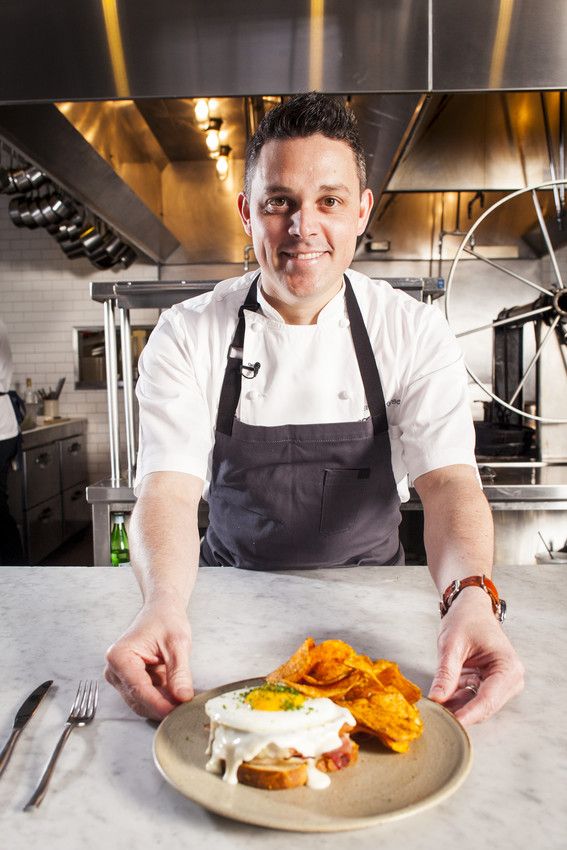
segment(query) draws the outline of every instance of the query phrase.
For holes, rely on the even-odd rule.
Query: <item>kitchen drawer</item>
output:
[[[61,488],[59,452],[57,444],[53,443],[48,445],[41,446],[24,452],[25,481],[25,503],[28,510],[59,493]]]
[[[59,441],[60,458],[61,466],[61,489],[65,491],[69,488],[85,480],[87,475],[86,440],[84,433]]]
[[[62,494],[63,528],[63,539],[65,540],[88,525],[90,521],[90,509],[86,499],[86,480],[79,484],[66,490]]]
[[[58,495],[42,503],[27,511],[26,517],[28,544],[29,551],[28,555],[31,566],[36,564],[62,544],[62,521],[61,496]]]
[[[23,515],[24,493],[24,479],[22,470],[19,468],[15,471],[10,464],[7,474],[7,494],[9,510],[16,522],[20,525]]]

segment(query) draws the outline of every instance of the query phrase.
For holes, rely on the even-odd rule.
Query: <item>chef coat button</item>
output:
[[[350,323],[349,318],[348,320],[345,316],[339,320],[339,327],[344,328],[345,328],[349,327]]]
[[[259,322],[255,321],[251,323],[251,330],[255,332],[259,332],[261,329],[261,325]]]
[[[253,401],[261,399],[263,397],[262,393],[256,390],[251,390],[245,395],[248,399]]]
[[[340,391],[338,395],[341,400],[348,400],[350,397],[348,392],[344,390],[342,391]]]

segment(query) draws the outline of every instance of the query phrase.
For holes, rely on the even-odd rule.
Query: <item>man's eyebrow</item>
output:
[[[333,192],[341,192],[350,195],[351,192],[347,185],[342,183],[336,184],[321,184],[319,187],[319,191],[332,193]],[[292,188],[284,186],[280,184],[268,185],[265,189],[265,194],[294,194],[294,190]]]
[[[319,187],[321,191],[328,192],[341,192],[347,194],[352,194],[350,190],[346,184],[339,183],[339,184],[330,185],[324,184]]]
[[[286,187],[279,184],[268,185],[264,190],[265,194],[293,194],[293,190],[289,187]]]

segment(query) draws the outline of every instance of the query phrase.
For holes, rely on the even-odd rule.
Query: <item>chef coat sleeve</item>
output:
[[[189,473],[205,481],[213,439],[208,405],[196,375],[194,354],[178,311],[173,308],[162,315],[141,355],[139,362],[139,378],[135,389],[139,404],[139,448],[134,493],[138,495],[142,479],[151,472],[164,471]]]
[[[475,435],[465,369],[462,352],[444,317],[436,306],[425,305],[415,331],[412,361],[405,376],[406,382],[401,391],[399,422],[405,464],[412,482],[421,475],[436,469],[455,464],[465,464],[477,468],[474,450]]]

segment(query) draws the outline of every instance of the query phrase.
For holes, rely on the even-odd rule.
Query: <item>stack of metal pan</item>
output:
[[[9,203],[9,215],[15,226],[31,229],[44,228],[51,234],[69,259],[85,257],[98,269],[128,268],[136,258],[136,252],[108,227],[79,204],[54,187],[47,176],[36,165],[15,169],[0,168],[0,192],[15,195]]]

